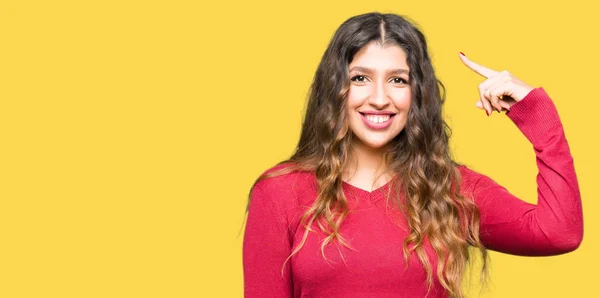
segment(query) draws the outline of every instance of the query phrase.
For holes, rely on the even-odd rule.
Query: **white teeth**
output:
[[[389,120],[390,119],[390,115],[365,115],[365,116],[370,122],[379,123],[385,122]]]

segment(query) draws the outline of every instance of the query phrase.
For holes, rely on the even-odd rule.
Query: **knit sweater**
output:
[[[339,232],[353,249],[348,248],[334,241],[325,247],[326,261],[321,253],[321,244],[326,235],[314,223],[304,245],[283,267],[284,261],[302,240],[305,229],[300,223],[300,218],[317,197],[315,173],[295,172],[260,181],[253,187],[243,242],[244,297],[425,297],[427,291],[426,272],[415,253],[411,254],[407,267],[403,256],[402,245],[409,232],[406,220],[398,210],[389,207],[385,198],[390,182],[370,192],[343,181],[343,191],[349,202],[349,213],[341,225]],[[457,166],[461,176],[460,192],[473,198],[480,211],[480,239],[487,249],[510,254],[529,256],[547,256],[570,252],[578,247],[583,238],[583,218],[579,187],[571,154],[557,110],[544,88],[534,89],[505,113],[534,147],[538,172],[536,179],[538,199],[535,205],[519,199],[489,177],[462,165]],[[426,297],[448,297],[436,276],[437,257],[430,243],[425,239],[424,248],[430,260],[434,275],[434,286]],[[266,171],[278,169],[281,164]]]

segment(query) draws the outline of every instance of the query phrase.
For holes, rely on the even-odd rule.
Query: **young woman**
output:
[[[475,247],[483,259],[482,277],[487,277],[488,249],[511,254],[536,256],[562,254],[575,250],[582,241],[583,227],[580,195],[572,158],[560,119],[554,104],[542,88],[533,88],[505,71],[497,72],[471,61],[460,52],[459,57],[466,66],[487,79],[479,85],[480,99],[475,105],[488,113],[504,111],[534,147],[538,169],[537,183],[539,196],[537,206],[520,200],[490,178],[451,160],[448,143],[450,131],[441,115],[445,89],[435,76],[424,36],[416,27],[400,16],[392,14],[369,13],[350,18],[336,31],[318,67],[311,89],[300,140],[293,156],[263,173],[254,184],[249,194],[248,215],[243,245],[245,297],[462,297],[461,284],[465,270],[471,260],[469,247]]]

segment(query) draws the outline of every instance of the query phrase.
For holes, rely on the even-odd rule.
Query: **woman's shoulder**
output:
[[[473,166],[469,166],[462,164],[456,165],[460,173],[461,177],[461,191],[476,191],[480,192],[485,190],[499,185],[495,180],[487,175],[475,170],[474,170]]]
[[[473,167],[469,165],[469,166],[465,164],[456,164],[456,168],[458,169],[460,174],[461,174],[461,178],[466,179],[477,177],[481,174],[473,169]]]
[[[279,196],[296,196],[311,191],[316,191],[316,179],[313,172],[296,170],[292,163],[281,163],[264,170],[261,176],[265,175],[268,177],[262,179],[256,183],[255,187],[260,188],[265,194],[276,194]]]

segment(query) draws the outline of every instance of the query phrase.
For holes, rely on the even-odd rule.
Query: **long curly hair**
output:
[[[445,86],[437,79],[429,56],[425,37],[420,30],[403,16],[373,12],[352,17],[347,20],[337,29],[320,62],[310,89],[300,138],[294,153],[290,158],[279,163],[289,165],[276,171],[266,172],[256,180],[249,193],[247,211],[250,205],[252,189],[261,180],[297,171],[315,173],[318,186],[318,195],[314,203],[302,216],[301,223],[306,228],[302,241],[293,250],[282,266],[302,248],[314,222],[327,235],[320,248],[324,258],[324,247],[336,239],[344,246],[351,248],[338,231],[348,213],[348,202],[343,191],[342,173],[352,157],[352,143],[354,136],[348,125],[346,117],[346,99],[350,85],[348,66],[356,53],[372,41],[381,45],[399,45],[407,53],[407,63],[411,69],[409,81],[412,97],[405,127],[386,147],[383,158],[387,169],[394,174],[388,196],[388,203],[394,188],[393,200],[406,218],[411,232],[403,244],[403,254],[407,265],[410,254],[415,251],[427,274],[427,286],[430,291],[434,282],[431,263],[424,249],[424,240],[428,239],[437,255],[437,278],[450,297],[464,297],[461,286],[466,270],[471,264],[469,245],[479,250],[483,261],[481,282],[487,280],[488,254],[479,237],[480,213],[472,198],[467,198],[460,194],[460,174],[457,168],[458,164],[450,157],[449,146],[450,128],[442,117],[442,108],[445,98]]]

